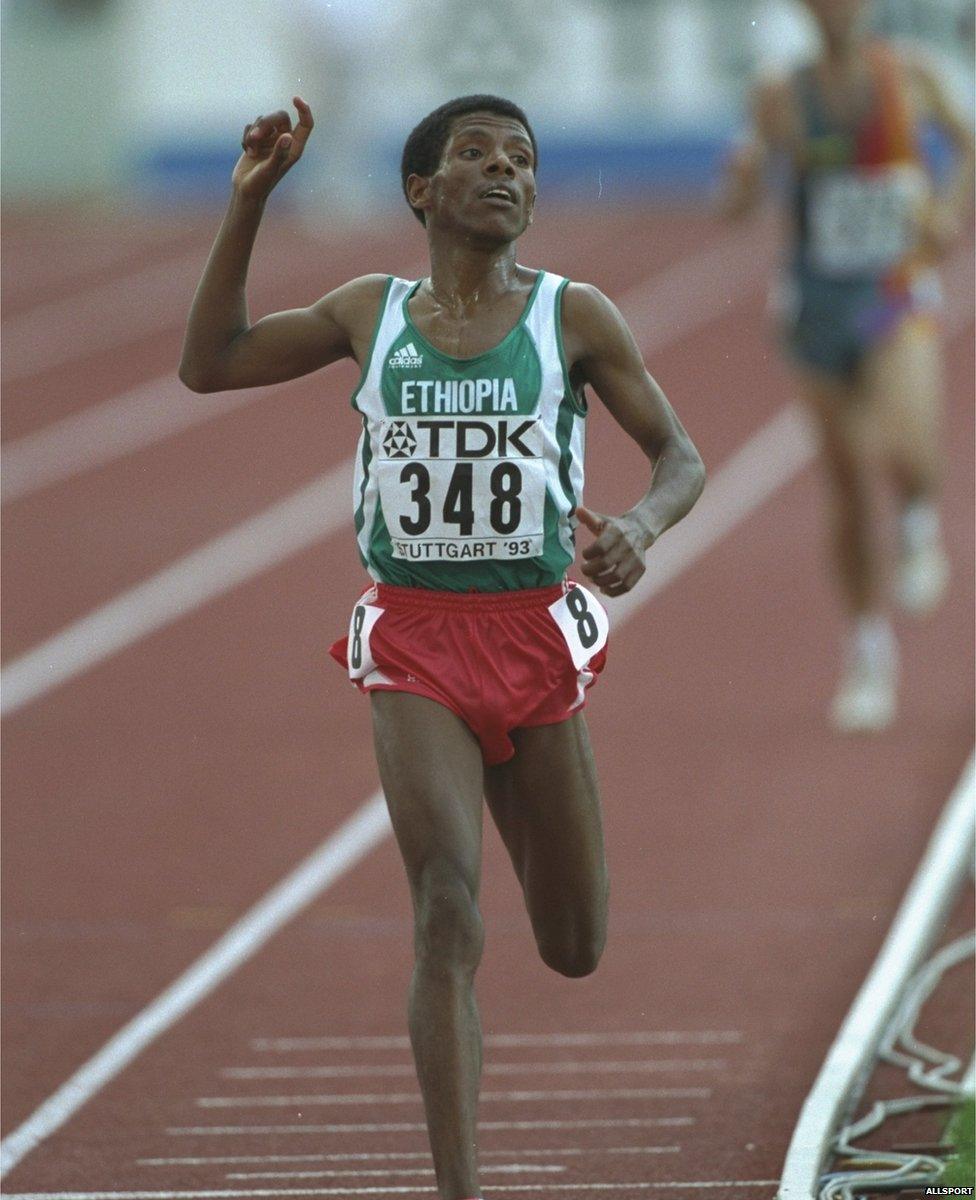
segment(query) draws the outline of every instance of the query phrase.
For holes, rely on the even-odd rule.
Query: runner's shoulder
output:
[[[376,322],[389,277],[383,274],[369,274],[349,280],[324,296],[311,307],[316,315],[333,322],[348,332],[351,338],[369,336]]]
[[[619,317],[619,311],[609,298],[597,287],[590,283],[579,281],[569,281],[564,289],[562,308],[564,328],[567,322],[574,324],[604,320],[615,315]]]
[[[590,283],[571,281],[565,287],[562,303],[562,331],[565,353],[570,365],[585,358],[604,353],[612,353],[622,337],[629,338],[629,331],[620,310],[598,287]]]

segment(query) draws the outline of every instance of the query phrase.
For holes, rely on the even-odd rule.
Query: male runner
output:
[[[415,966],[409,995],[409,1026],[441,1198],[463,1200],[477,1195],[476,1123],[482,1040],[472,987],[484,940],[478,907],[483,796],[511,856],[543,961],[567,977],[593,972],[605,943],[608,887],[596,777],[582,709],[585,689],[603,665],[607,615],[589,592],[564,580],[574,555],[573,512],[596,535],[581,570],[609,597],[629,592],[643,574],[645,550],[692,507],[704,484],[702,460],[650,374],[621,315],[598,290],[517,264],[514,244],[531,220],[535,196],[536,141],[523,111],[504,99],[473,95],[433,111],[410,135],[403,154],[402,179],[406,200],[427,231],[432,271],[418,283],[374,275],[348,282],[309,307],[249,321],[245,299],[247,265],[267,195],[300,156],[313,124],[309,106],[296,96],[297,127],[283,110],[247,125],[227,213],[193,302],[180,373],[192,390],[213,391],[274,383],[352,356],[363,370],[353,403],[362,420],[354,503],[361,557],[374,582],[355,606],[348,638],[332,648],[360,689],[370,692],[379,770],[410,885],[415,915]],[[600,516],[580,506],[587,383],[654,465],[648,493],[621,517]]]
[[[940,538],[939,495],[942,468],[938,441],[942,401],[941,350],[935,318],[940,296],[932,262],[944,256],[959,231],[972,177],[972,136],[930,69],[907,53],[867,37],[865,0],[807,0],[823,37],[820,56],[788,77],[765,80],[754,89],[751,131],[731,158],[724,201],[730,216],[750,212],[760,200],[767,160],[776,153],[792,164],[792,247],[776,303],[803,397],[814,415],[820,435],[832,510],[833,539],[841,590],[850,618],[844,669],[831,711],[834,724],[846,732],[884,729],[895,717],[898,662],[894,635],[884,609],[879,530],[870,509],[871,460],[879,448],[899,502],[896,599],[905,611],[928,613],[943,596],[949,569]],[[934,193],[920,153],[920,127],[925,120],[942,126],[957,152],[952,177],[938,195]]]

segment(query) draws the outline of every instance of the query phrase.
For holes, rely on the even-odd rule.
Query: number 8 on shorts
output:
[[[364,678],[377,668],[370,647],[370,635],[373,627],[384,611],[381,607],[359,601],[353,611],[348,632],[347,658],[349,677],[353,680]]]
[[[609,627],[609,621],[605,610],[596,598],[581,585],[570,585],[564,595],[548,609],[562,632],[575,667],[579,670],[606,644]]]

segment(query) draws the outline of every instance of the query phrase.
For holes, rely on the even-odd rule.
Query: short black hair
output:
[[[514,119],[525,127],[531,143],[535,162],[538,163],[538,149],[534,133],[523,110],[511,101],[490,94],[473,94],[448,101],[427,115],[410,133],[404,146],[401,162],[401,184],[408,203],[407,182],[410,175],[430,176],[438,169],[455,118],[474,112],[489,112]],[[421,223],[426,225],[425,213],[411,205],[413,213]]]

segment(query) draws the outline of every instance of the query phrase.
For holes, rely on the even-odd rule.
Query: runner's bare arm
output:
[[[757,208],[763,196],[766,166],[772,153],[786,149],[793,140],[792,94],[788,79],[778,77],[761,80],[753,89],[750,101],[748,126],[727,158],[719,198],[719,209],[723,216],[734,219],[746,216]]]
[[[385,277],[367,276],[344,285],[309,307],[272,314],[250,325],[246,299],[246,282],[250,256],[269,193],[300,157],[313,126],[311,111],[299,96],[294,99],[300,120],[293,130],[288,114],[282,110],[246,125],[242,139],[243,152],[233,172],[231,200],[191,306],[179,374],[184,383],[194,391],[209,392],[257,386],[295,378],[344,357],[356,355],[371,326]]]
[[[580,519],[598,538],[583,551],[583,573],[595,581],[606,595],[615,596],[630,590],[645,572],[644,553],[660,535],[687,514],[703,490],[705,473],[701,457],[661,390],[646,369],[633,335],[618,310],[599,290],[589,285],[570,283],[563,297],[563,343],[573,383],[589,383],[623,430],[638,444],[653,465],[650,490],[632,509],[617,518],[594,513],[580,505],[576,511]]]
[[[362,362],[386,281],[383,275],[362,276],[341,286],[308,307],[272,313],[250,325],[240,286],[241,301],[225,308],[209,301],[208,277],[205,273],[191,311],[179,373],[182,381],[194,392],[211,392],[260,386],[297,378],[348,356]]]
[[[974,150],[972,130],[947,92],[937,73],[924,58],[914,55],[906,60],[920,113],[941,128],[951,144],[955,157],[949,177],[933,198],[922,218],[922,236],[924,249],[934,257],[942,257],[961,234],[967,211],[972,201],[974,173]]]

